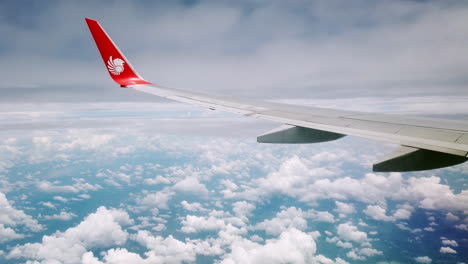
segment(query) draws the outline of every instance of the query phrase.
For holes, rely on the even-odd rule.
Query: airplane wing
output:
[[[282,125],[275,129],[259,136],[256,141],[262,143],[295,144],[324,142],[338,139],[347,135],[355,136],[397,144],[401,147],[373,165],[373,170],[379,172],[428,170],[450,166],[466,162],[468,153],[468,123],[451,120],[401,116],[386,114],[377,114],[275,103],[224,96],[211,95],[190,91],[168,88],[153,84],[143,79],[135,70],[97,21],[86,18],[86,21],[111,78],[122,87],[129,88],[177,101],[196,105],[214,110],[220,110],[281,123]]]

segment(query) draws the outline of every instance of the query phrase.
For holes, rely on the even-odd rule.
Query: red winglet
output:
[[[85,19],[93,37],[104,62],[105,66],[113,80],[119,84],[123,87],[131,85],[144,84],[151,84],[143,79],[134,69],[129,62],[100,25],[96,20],[85,18]]]

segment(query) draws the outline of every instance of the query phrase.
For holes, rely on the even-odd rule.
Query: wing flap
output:
[[[468,143],[468,134],[464,133],[463,135],[456,140],[457,143],[467,145]]]
[[[314,123],[331,125],[336,126],[345,127],[352,123],[352,121],[348,120],[338,117],[331,117],[315,115],[307,114],[299,112],[293,112],[273,110],[264,111],[257,113],[263,116],[271,116],[288,119],[293,120],[302,120],[306,122],[310,122]]]
[[[393,134],[397,133],[401,128],[401,125],[390,124],[377,122],[362,121],[358,120],[353,120],[349,126],[347,127],[351,128],[363,130],[369,130],[373,131],[386,133]]]
[[[457,132],[438,129],[429,128],[415,127],[407,126],[403,126],[400,131],[399,130],[397,134],[405,136],[415,137],[419,137],[427,139],[443,141],[450,142],[456,142],[456,140],[462,136],[462,133]]]
[[[406,146],[402,146],[394,152],[390,154],[377,163],[373,165],[373,171],[378,172],[399,172],[418,171],[436,169],[456,165],[465,162],[468,158],[460,156],[428,150],[415,148]]]
[[[347,118],[355,120],[370,121],[383,123],[404,125],[417,127],[450,130],[464,132],[468,132],[468,123],[463,121],[458,120],[440,119],[428,118],[424,117],[406,116],[394,114],[371,114],[359,113],[347,116]]]
[[[331,141],[339,139],[346,135],[326,131],[307,128],[295,126],[287,125],[283,125],[257,137],[257,142],[262,143],[287,144],[296,144],[313,143],[317,143]]]

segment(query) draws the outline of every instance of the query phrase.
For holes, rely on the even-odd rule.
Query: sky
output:
[[[85,16],[98,20],[144,78],[161,85],[195,91],[349,110],[419,115],[467,120],[468,80],[468,4],[462,1],[344,1],[262,1],[7,1],[0,2],[0,32],[4,37],[0,43],[0,93],[0,263],[81,263],[85,264],[156,263],[382,263],[468,263],[468,164],[433,171],[406,173],[372,173],[372,164],[398,146],[352,137],[322,144],[292,145],[257,144],[255,137],[281,124],[175,103],[127,89],[121,89],[110,79],[84,21]]]

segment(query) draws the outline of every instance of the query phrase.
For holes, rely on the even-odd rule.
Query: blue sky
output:
[[[308,105],[355,110],[438,116],[466,119],[468,58],[467,45],[468,5],[456,1],[257,1],[46,1],[3,1],[0,5],[0,31],[5,38],[0,45],[1,70],[0,131],[0,263],[82,263],[86,264],[149,263],[439,263],[466,263],[468,259],[468,164],[432,171],[408,173],[371,173],[371,165],[397,146],[350,137],[327,143],[306,145],[279,145],[257,144],[254,137],[279,125],[277,124],[170,102],[117,87],[108,77],[82,18],[97,18],[133,64],[146,79],[166,86]]]

